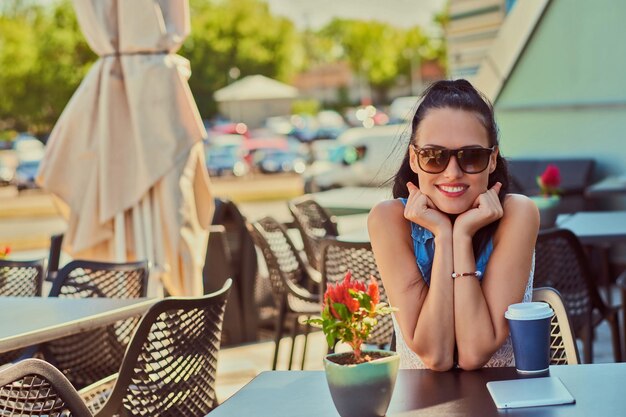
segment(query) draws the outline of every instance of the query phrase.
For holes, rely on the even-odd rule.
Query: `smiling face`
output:
[[[487,190],[489,174],[495,170],[496,166],[497,149],[491,154],[487,168],[482,172],[474,174],[468,174],[462,171],[457,160],[456,156],[451,156],[448,165],[441,173],[435,174],[427,173],[419,167],[416,150],[411,147],[410,154],[410,161],[411,169],[418,175],[420,191],[428,196],[438,209],[448,214],[460,214],[471,208],[478,196]],[[418,148],[442,148],[449,149],[472,148],[491,148],[487,132],[476,113],[450,108],[439,108],[429,110],[419,125],[414,142]]]

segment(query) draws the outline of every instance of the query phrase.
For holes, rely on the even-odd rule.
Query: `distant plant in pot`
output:
[[[351,274],[349,270],[343,281],[335,284],[329,284],[324,296],[321,317],[310,319],[309,323],[322,328],[329,346],[332,350],[338,341],[348,344],[352,348],[351,352],[329,354],[325,357],[324,362],[327,380],[333,401],[341,417],[379,417],[385,415],[393,392],[399,364],[399,358],[395,352],[380,350],[362,350],[363,343],[368,337],[371,330],[377,323],[377,316],[391,314],[394,309],[379,301],[379,291],[376,279],[372,275],[369,285],[351,279]]]
[[[560,195],[561,191],[559,187],[561,183],[561,177],[559,167],[553,164],[549,164],[541,175],[537,177],[537,184],[540,186],[541,198],[535,199],[534,200],[540,211],[540,224],[541,228],[553,227],[556,222],[556,218],[559,212]]]
[[[8,246],[6,246],[0,245],[0,259],[3,259],[7,257],[10,253],[11,252],[11,248]]]

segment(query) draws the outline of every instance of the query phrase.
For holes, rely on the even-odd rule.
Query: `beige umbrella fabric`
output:
[[[39,184],[58,198],[68,221],[64,247],[73,257],[116,261],[148,259],[164,286],[172,295],[198,295],[202,293],[202,267],[213,207],[208,176],[205,169],[202,139],[206,134],[187,82],[190,73],[188,60],[175,54],[190,31],[188,0],[73,0],[80,26],[90,46],[100,56],[76,91],[52,131],[38,177]]]

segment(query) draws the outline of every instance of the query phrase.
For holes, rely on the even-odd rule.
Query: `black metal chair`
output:
[[[22,296],[29,297],[42,295],[42,284],[44,276],[44,259],[38,260],[26,261],[0,260],[0,296]]]
[[[0,296],[33,297],[42,295],[42,284],[44,277],[44,259],[39,260],[27,261],[0,260]],[[23,349],[2,353],[0,353],[0,364],[14,361],[23,354]]]
[[[574,233],[565,229],[548,229],[539,232],[536,247],[534,280],[535,286],[546,286],[553,287],[560,293],[570,318],[575,336],[581,338],[583,342],[583,355],[585,363],[591,363],[593,358],[593,329],[603,321],[607,321],[611,330],[615,362],[620,362],[622,357],[620,336],[618,320],[618,308],[607,306],[600,295],[586,254],[582,245]]]
[[[321,271],[321,252],[320,247],[322,239],[328,237],[335,237],[339,235],[336,220],[310,195],[304,195],[304,196],[288,201],[288,207],[294,219],[294,222],[302,237],[303,245],[309,264],[315,269]]]
[[[121,363],[127,345],[140,318],[134,317],[88,332],[69,336],[42,344],[40,348],[45,358],[63,372],[73,385],[79,389],[117,372]],[[127,263],[108,263],[77,260],[69,263],[59,271],[48,296],[52,297],[85,298],[134,298],[145,297],[147,292],[148,265],[146,261]]]
[[[58,272],[64,234],[60,234],[52,235],[50,239],[50,244],[49,255],[47,264],[46,281],[53,282]]]
[[[280,343],[285,327],[285,321],[293,320],[291,337],[292,341],[288,369],[292,367],[294,349],[296,336],[300,325],[299,321],[300,317],[308,317],[321,314],[320,296],[308,290],[314,282],[308,273],[307,268],[290,238],[284,226],[271,217],[266,217],[250,225],[250,230],[256,245],[261,250],[267,266],[273,296],[277,309],[275,331],[275,348],[272,365],[272,369],[276,369]],[[304,333],[304,343],[302,357],[302,369],[304,366],[306,353],[308,334],[310,326],[306,323]]]
[[[49,363],[38,359],[27,359],[0,370],[0,416],[15,416],[24,417],[28,416],[47,417],[88,417],[92,416],[85,404],[75,389],[62,373]]]
[[[566,309],[559,292],[553,288],[547,287],[533,289],[533,301],[538,301],[548,303],[555,313],[551,320],[550,343],[550,365],[575,365],[580,363],[579,355],[574,336]]]
[[[118,374],[83,389],[81,395],[95,416],[108,417],[115,415],[148,417],[169,416],[202,417],[217,406],[215,387],[217,363],[224,312],[232,282],[229,278],[219,291],[198,298],[166,298],[153,305],[144,315],[128,347]]]
[[[322,290],[325,291],[328,283],[335,283],[343,280],[347,271],[351,271],[352,279],[368,284],[370,280],[370,275],[375,276],[379,285],[380,301],[388,303],[388,299],[379,274],[373,251],[369,242],[352,242],[342,241],[331,238],[327,238],[322,241],[321,254]],[[380,348],[392,347],[393,326],[392,315],[387,315],[378,318],[378,323],[372,330],[366,343],[378,346]]]
[[[233,278],[233,286],[225,315],[222,333],[222,346],[246,343],[256,341],[259,322],[254,296],[257,267],[257,255],[254,244],[246,225],[246,220],[234,202],[215,198],[215,210],[209,236],[203,274],[204,293],[208,293],[217,289],[226,278]]]

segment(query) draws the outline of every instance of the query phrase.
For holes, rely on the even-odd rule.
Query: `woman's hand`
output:
[[[408,181],[407,186],[409,194],[404,211],[404,217],[408,220],[420,225],[431,231],[436,237],[443,231],[452,229],[451,222],[448,216],[437,209],[428,196],[422,193],[417,186]]]
[[[499,192],[502,186],[501,182],[496,182],[492,188],[481,194],[477,197],[472,207],[468,210],[458,216],[454,224],[453,232],[455,236],[464,236],[473,237],[475,233],[483,227],[499,219],[503,216],[503,209],[500,201],[498,197]]]

